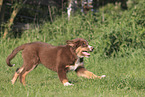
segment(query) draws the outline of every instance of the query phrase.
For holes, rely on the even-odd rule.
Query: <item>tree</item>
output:
[[[24,1],[23,0],[20,0],[17,2],[17,0],[16,1],[13,5],[12,7],[13,7],[13,10],[11,15],[10,18],[6,24],[6,27],[5,27],[3,38],[6,38],[6,37],[9,31],[10,31],[12,24],[13,24],[14,20],[20,9],[21,9],[26,2],[27,0]],[[23,2],[22,2],[23,1]]]
[[[3,0],[0,0],[0,12],[1,14],[2,3],[3,5]]]

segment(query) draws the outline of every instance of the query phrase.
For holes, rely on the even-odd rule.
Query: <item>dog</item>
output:
[[[42,64],[46,67],[56,72],[57,72],[58,76],[60,80],[63,84],[65,86],[69,86],[74,84],[69,83],[66,74],[69,71],[75,71],[79,77],[80,76],[90,79],[98,78],[100,79],[105,77],[105,75],[99,76],[96,75],[86,69],[85,70],[83,59],[85,57],[89,57],[90,55],[89,51],[90,52],[92,52],[94,48],[88,44],[88,43],[85,39],[79,38],[75,39],[66,41],[67,44],[65,45],[55,46],[42,42],[37,42],[27,43],[20,46],[14,49],[12,53],[7,57],[6,62],[8,66],[13,67],[14,65],[13,63],[13,66],[10,62],[20,50],[24,50],[22,52],[23,63],[22,67],[18,68],[15,73],[11,81],[12,83],[13,84],[14,84],[18,76],[20,76],[20,81],[24,86],[26,85],[25,80],[26,75],[35,68],[37,67],[37,65],[41,63]]]

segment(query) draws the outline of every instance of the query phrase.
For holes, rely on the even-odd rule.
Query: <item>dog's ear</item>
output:
[[[71,40],[67,40],[66,42],[69,46],[73,47],[74,45],[74,41]]]

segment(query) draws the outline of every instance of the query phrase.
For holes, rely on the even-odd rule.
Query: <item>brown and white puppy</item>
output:
[[[12,84],[14,84],[18,76],[20,76],[20,81],[24,86],[25,84],[25,78],[28,73],[34,69],[37,65],[41,63],[42,64],[46,67],[52,70],[57,72],[60,80],[64,85],[65,86],[74,85],[70,83],[69,83],[67,78],[66,73],[71,70],[76,71],[77,75],[80,76],[87,78],[97,78],[102,79],[100,78],[105,77],[105,75],[101,76],[98,76],[89,71],[85,69],[83,61],[83,57],[88,57],[90,56],[89,51],[93,51],[93,47],[88,45],[88,43],[85,39],[79,38],[75,39],[66,41],[67,45],[57,46],[53,46],[49,44],[41,42],[37,42],[27,43],[20,46],[14,49],[12,53],[7,57],[6,61],[8,66],[12,67],[11,63],[10,62],[21,49],[22,51],[23,63],[22,67],[17,69],[14,75],[12,81],[11,79]]]

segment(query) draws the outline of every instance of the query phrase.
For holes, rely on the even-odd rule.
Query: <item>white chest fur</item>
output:
[[[75,71],[73,70],[75,70],[80,66],[84,66],[84,63],[80,61],[80,59],[79,57],[75,63],[75,65],[69,66],[69,70]]]

